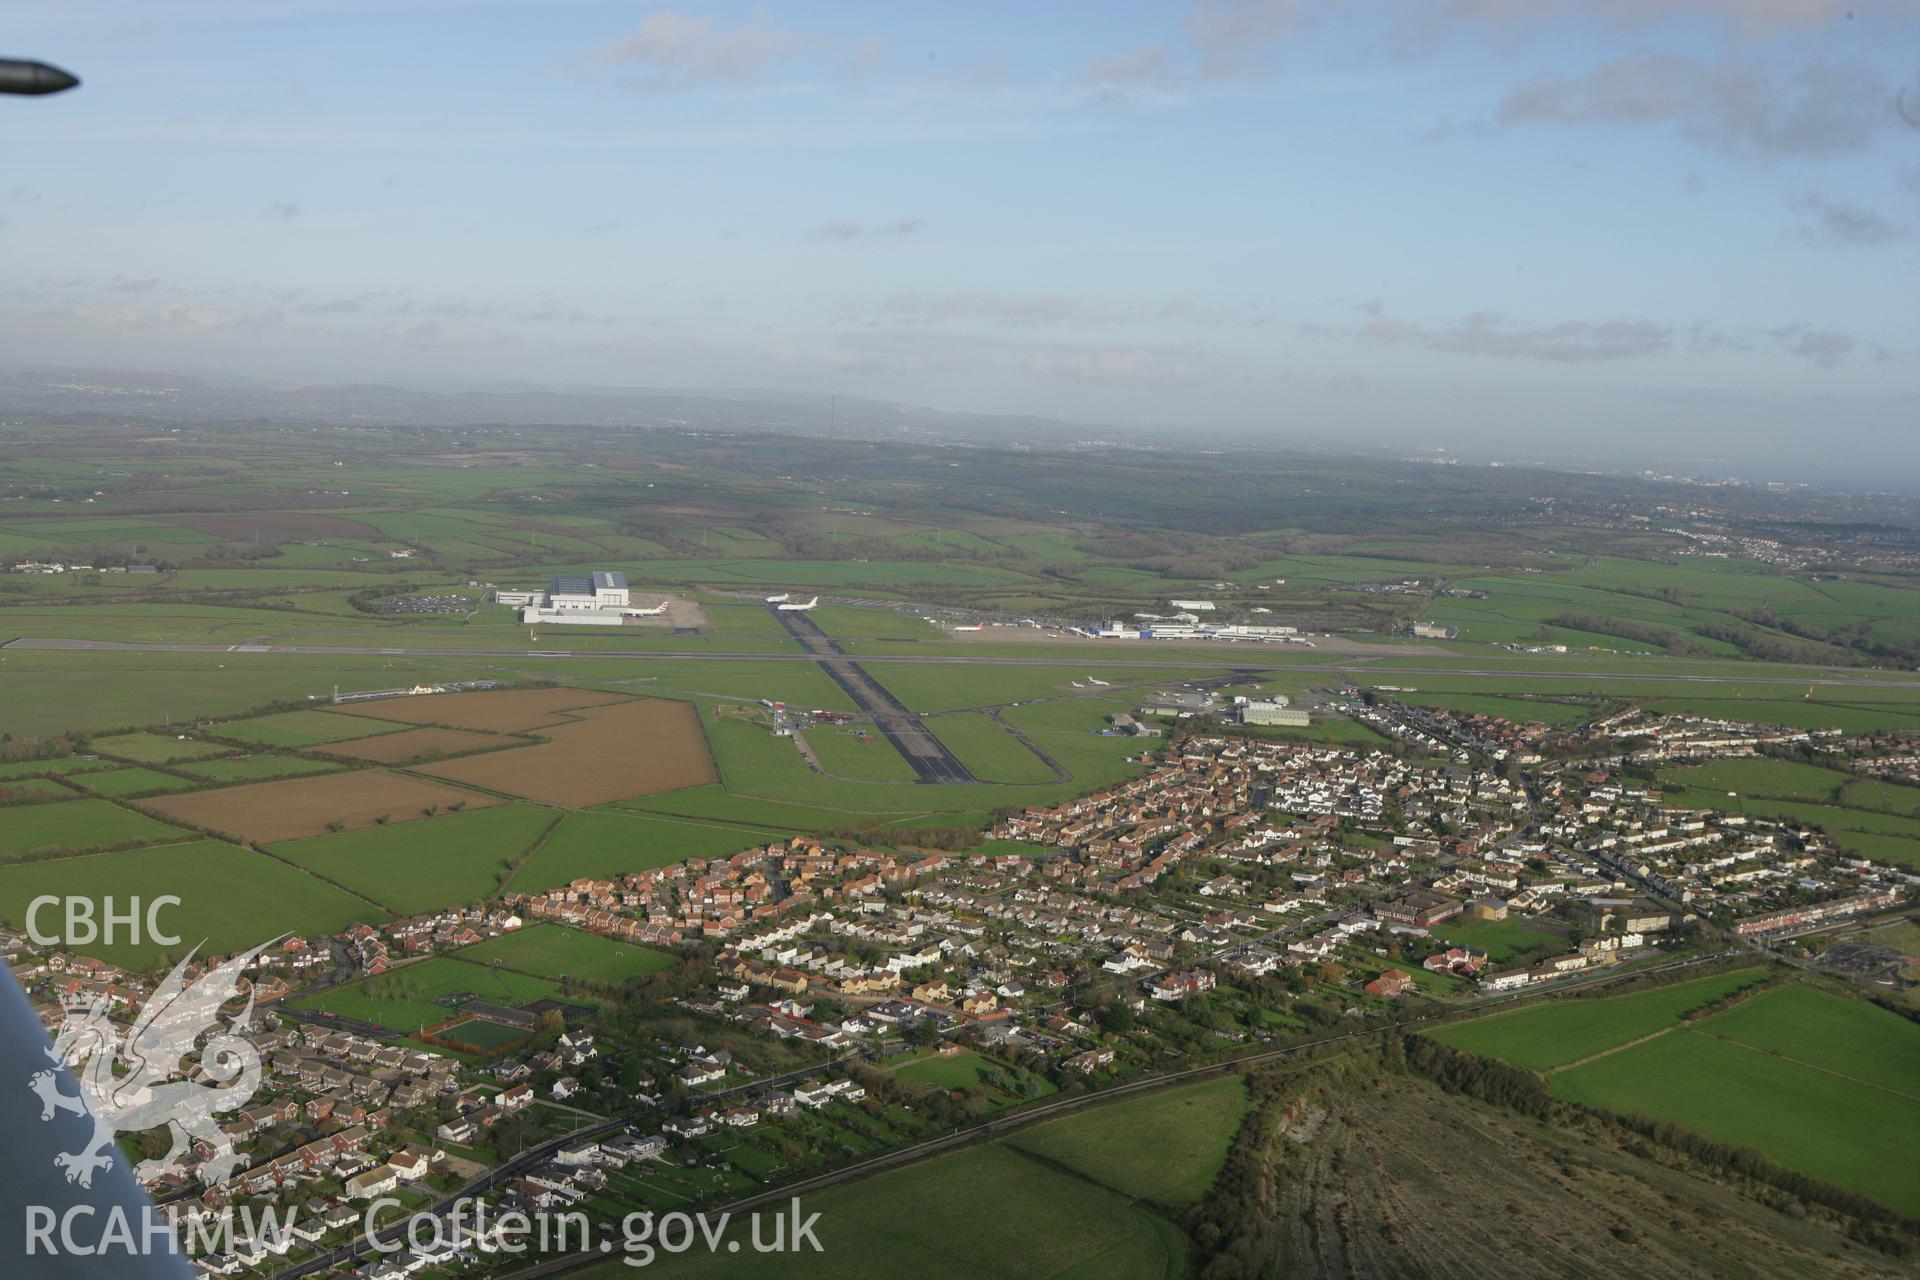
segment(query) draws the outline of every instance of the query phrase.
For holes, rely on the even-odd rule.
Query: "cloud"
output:
[[[954,323],[982,322],[1002,327],[1111,324],[1152,319],[1186,319],[1192,304],[1182,299],[1155,306],[1136,303],[1103,302],[1062,295],[1032,295],[989,293],[924,294],[907,292],[888,295],[870,311],[875,321],[903,325],[936,325]],[[850,303],[837,318],[841,321],[860,321],[869,315],[865,307]]]
[[[296,203],[288,201],[276,201],[266,206],[260,213],[260,217],[269,221],[288,222],[300,217],[301,207]]]
[[[1091,348],[1087,349],[1062,349],[1035,355],[1024,365],[1029,374],[1087,384],[1177,385],[1191,381],[1194,372],[1188,360],[1145,348]]]
[[[1256,298],[1203,304],[1190,298],[1175,298],[1157,302],[1100,300],[1072,296],[966,292],[939,294],[904,292],[887,295],[877,303],[848,302],[834,316],[834,323],[903,327],[974,323],[998,327],[1047,326],[1080,326],[1171,323],[1247,329],[1272,325],[1274,317],[1268,304]]]
[[[1908,228],[1864,207],[1808,193],[1795,200],[1792,205],[1806,220],[1802,228],[1802,235],[1812,243],[1851,246],[1875,246],[1902,239],[1910,233]]]
[[[1032,296],[970,293],[939,295],[897,293],[886,298],[875,308],[877,315],[892,322],[910,324],[937,324],[961,321],[985,321],[1001,325],[1091,323],[1127,318],[1128,313],[1110,313],[1076,298],[1061,296]],[[843,312],[843,317],[852,318],[858,312]]]
[[[1530,24],[1561,16],[1587,17],[1612,26],[1637,26],[1703,18],[1717,20],[1753,37],[1764,36],[1786,28],[1819,26],[1851,19],[1860,0],[1453,0],[1431,16],[1434,21],[1448,23]]]
[[[1124,54],[1095,56],[1089,63],[1087,77],[1094,83],[1119,92],[1142,86],[1162,84],[1177,77],[1172,57],[1166,47],[1155,45]]]
[[[384,295],[379,293],[365,293],[355,296],[303,304],[298,309],[303,312],[313,314],[355,314],[367,310],[371,303]]]
[[[151,292],[158,288],[161,282],[157,277],[131,279],[117,274],[107,286],[109,290],[117,292]]]
[[[1188,36],[1201,55],[1204,72],[1214,76],[1239,73],[1247,69],[1249,52],[1283,38],[1312,18],[1314,6],[1303,0],[1195,0],[1186,22]]]
[[[600,61],[639,69],[630,84],[653,91],[684,90],[712,84],[747,85],[763,81],[779,63],[802,56],[827,59],[831,73],[848,80],[863,77],[880,57],[883,46],[874,40],[845,42],[785,28],[773,21],[764,9],[756,7],[742,22],[724,26],[713,18],[664,9],[649,13],[631,34],[603,48],[597,56]]]
[[[616,323],[617,317],[588,311],[582,308],[566,306],[557,301],[551,300],[535,306],[519,308],[509,313],[512,319],[530,323],[556,322],[574,325],[610,325]]]
[[[815,234],[820,238],[844,241],[879,238],[897,238],[915,233],[925,226],[925,220],[916,216],[901,216],[889,222],[871,227],[856,219],[838,219],[827,222],[818,228]]]
[[[1359,338],[1381,345],[1408,345],[1442,353],[1566,363],[1597,362],[1638,358],[1667,352],[1673,345],[1672,330],[1645,320],[1595,322],[1572,320],[1541,328],[1511,328],[1498,313],[1482,311],[1470,314],[1452,326],[1434,329],[1379,313],[1355,331]]]
[[[1778,341],[1786,352],[1807,360],[1823,369],[1832,370],[1845,362],[1860,345],[1856,338],[1843,332],[1815,328],[1805,325],[1790,325],[1762,331],[1768,336]]]
[[[1860,151],[1889,119],[1886,88],[1865,71],[1815,64],[1782,78],[1758,67],[1731,61],[1717,66],[1675,54],[1635,53],[1575,76],[1540,75],[1511,90],[1496,109],[1495,121],[1502,126],[1537,124],[1598,125],[1668,128],[1703,145],[1740,155],[1816,156]]]

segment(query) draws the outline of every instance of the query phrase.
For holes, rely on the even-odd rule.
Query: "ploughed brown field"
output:
[[[430,756],[443,756],[518,744],[519,739],[458,729],[418,728],[325,744],[309,749],[312,754],[331,755],[377,763],[395,764]]]
[[[582,807],[711,783],[718,780],[697,712],[691,704],[661,699],[623,699],[618,702],[575,710],[568,721],[540,730],[544,743],[422,766],[419,771],[552,805]]]
[[[545,688],[469,692],[404,697],[326,708],[344,714],[419,725],[433,725],[485,732],[506,733],[523,732],[565,722],[567,710],[625,701],[624,695],[569,688]]]
[[[373,768],[156,797],[141,805],[160,816],[172,818],[242,841],[269,843],[321,834],[336,820],[347,830],[372,825],[383,815],[396,823],[423,817],[426,807],[436,806],[443,811],[455,803],[478,809],[502,803],[499,798]]]

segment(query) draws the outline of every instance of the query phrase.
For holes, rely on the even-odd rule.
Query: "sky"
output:
[[[0,99],[0,361],[421,385],[536,384],[830,391],[974,412],[1036,414],[1209,439],[1346,443],[1920,488],[1920,0],[1117,0],[955,4],[487,3],[482,0],[12,0],[0,14],[0,54],[46,59],[83,77],[81,89],[45,99]]]

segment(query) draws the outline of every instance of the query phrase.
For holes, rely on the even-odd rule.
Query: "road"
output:
[[[255,655],[360,656],[517,659],[548,658],[764,663],[773,662],[817,663],[819,659],[811,653],[730,653],[706,651],[525,649],[513,648],[337,646],[284,644],[128,643],[58,637],[21,637],[0,645],[0,650]],[[1258,651],[1233,646],[1211,661],[1148,661],[1155,668],[1217,672],[1224,666],[1258,670],[1297,666],[1300,671],[1399,677],[1418,676],[1565,679],[1623,682],[1711,685],[1734,684],[1786,687],[1870,687],[1920,690],[1920,679],[1871,679],[1830,673],[1813,677],[1755,674],[1644,673],[1621,670],[1380,666],[1374,661],[1299,664],[1259,662]],[[1128,651],[1118,643],[1073,658],[970,655],[861,655],[859,664],[905,663],[909,664],[1086,668],[1091,663],[1129,662]]]

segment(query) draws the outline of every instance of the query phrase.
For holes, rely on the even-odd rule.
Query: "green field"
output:
[[[738,1252],[698,1250],[675,1256],[662,1255],[647,1269],[673,1278],[768,1277],[774,1280],[841,1280],[851,1274],[912,1276],[920,1280],[973,1280],[981,1276],[1018,1277],[1022,1280],[1166,1280],[1183,1275],[1187,1241],[1172,1223],[1114,1193],[1049,1168],[1005,1146],[985,1146],[944,1156],[805,1197],[803,1211],[821,1214],[815,1232],[824,1251],[759,1255],[743,1245]],[[616,1260],[582,1273],[599,1280],[635,1274],[633,1269]]]
[[[1756,1148],[1784,1165],[1861,1192],[1909,1216],[1920,1215],[1920,1182],[1913,1177],[1914,1152],[1920,1149],[1920,1096],[1892,1093],[1707,1034],[1714,1019],[1700,1030],[1676,1030],[1554,1076],[1551,1091],[1565,1100],[1668,1119],[1723,1142]]]
[[[1841,797],[1846,806],[1853,809],[1895,813],[1910,817],[1920,817],[1920,787],[1864,777],[1860,777],[1845,788]]]
[[[841,640],[876,639],[915,640],[932,640],[941,638],[945,634],[919,617],[891,610],[829,605],[823,603],[810,613],[810,619],[829,635]]]
[[[1461,1049],[1539,1069],[1553,1069],[1551,1091],[1565,1100],[1672,1120],[1722,1142],[1757,1148],[1787,1166],[1865,1193],[1909,1215],[1920,1211],[1920,1186],[1912,1177],[1912,1152],[1920,1141],[1920,1090],[1913,1087],[1913,1064],[1920,1059],[1920,1027],[1863,1002],[1796,983],[1763,991],[1711,1017],[1685,1024],[1678,1017],[1759,977],[1759,970],[1743,970],[1619,997],[1560,1000],[1446,1026],[1433,1037]]]
[[[313,939],[362,921],[377,922],[387,917],[380,909],[270,857],[218,841],[196,840],[141,849],[0,866],[0,919],[21,928],[27,903],[42,895],[94,899],[97,918],[104,918],[107,897],[122,911],[130,898],[148,902],[168,894],[180,898],[179,906],[162,908],[155,923],[182,939],[179,945],[163,945],[148,939],[71,945],[72,950],[138,969],[175,959],[205,939],[207,952],[226,952],[263,943],[286,931]],[[40,923],[47,930],[50,918],[43,913]]]
[[[1072,774],[1072,781],[1033,786],[994,785],[905,785],[841,780],[812,773],[789,740],[777,739],[755,725],[709,717],[704,720],[728,794],[890,819],[914,817],[931,826],[947,825],[963,813],[970,824],[979,825],[981,813],[1001,806],[1051,803],[1124,777],[1138,769],[1124,757],[1141,749],[1137,740],[1098,736],[1073,730],[1031,735]],[[1033,708],[1021,707],[1008,712],[1008,719],[1026,729],[1021,714]],[[671,792],[654,801],[662,806],[675,802]],[[848,748],[857,751],[878,751],[878,746]]]
[[[76,792],[51,778],[28,777],[24,778],[0,778],[0,800],[8,803],[26,800],[37,801],[75,798]]]
[[[1697,1031],[1904,1094],[1920,1102],[1920,1026],[1867,1003],[1798,983],[1772,988],[1694,1026]]]
[[[1039,1097],[1056,1092],[1051,1083],[1018,1067],[992,1059],[970,1049],[946,1056],[928,1054],[890,1068],[896,1079],[905,1085],[950,1091],[974,1090],[996,1106],[1011,1105],[1025,1097]],[[1029,1080],[1031,1092],[1023,1095],[1013,1089],[994,1084],[987,1076],[996,1072],[1009,1082]]]
[[[421,823],[376,826],[271,845],[271,852],[404,915],[472,903],[497,891],[509,864],[525,853],[556,819],[554,811],[527,804],[512,803],[489,808],[440,814]]]
[[[1085,668],[996,666],[877,664],[868,669],[910,710],[926,713],[961,710],[1050,697],[1070,697],[1086,691],[1089,677],[1104,680],[1111,686],[1141,686],[1146,692],[1169,680],[1169,674],[1151,667],[1110,665],[1110,661],[1094,659]],[[1223,670],[1180,670],[1177,681],[1223,674]],[[1043,650],[1050,657],[1074,656],[1054,650]],[[980,654],[983,646],[964,647],[963,652]],[[985,650],[989,656],[1000,654],[1001,645]],[[1196,657],[1189,652],[1184,658],[1192,662]]]
[[[18,859],[25,855],[57,852],[68,853],[156,843],[189,838],[189,833],[101,799],[76,799],[72,801],[0,808],[0,860]]]
[[[89,791],[105,797],[123,797],[194,789],[202,784],[194,780],[141,767],[91,772],[76,777],[75,781]]]
[[[259,781],[333,771],[343,766],[332,762],[285,754],[256,754],[229,758],[201,760],[181,767],[183,771],[211,782],[232,783]]]
[[[680,958],[667,953],[606,938],[552,923],[524,928],[460,950],[456,956],[467,962],[505,968],[556,980],[567,978],[604,983],[616,983],[677,965]]]
[[[570,813],[509,881],[513,891],[528,892],[564,885],[578,878],[607,879],[688,859],[722,856],[781,838],[774,830],[613,810]]]
[[[1718,793],[1723,798],[1729,791],[1739,795],[1826,802],[1834,799],[1840,787],[1853,776],[1848,773],[1792,761],[1767,758],[1718,760],[1708,764],[1665,769],[1660,774],[1663,785],[1693,791]]]
[[[153,733],[133,733],[92,739],[92,745],[95,750],[104,754],[145,763],[165,763],[200,759],[225,752],[227,748],[201,740]]]
[[[1193,1204],[1205,1198],[1224,1163],[1230,1146],[1250,1105],[1243,1078],[1232,1075],[1099,1107],[1023,1129],[1007,1140],[1010,1144],[1053,1160],[1127,1195],[1165,1205]]]
[[[69,755],[58,757],[0,763],[0,780],[46,774],[66,775],[91,771],[118,768],[116,762],[89,756]]]
[[[395,722],[313,710],[302,710],[279,713],[216,725],[207,731],[219,737],[273,747],[306,747],[397,731],[409,727]]]
[[[490,1052],[527,1039],[529,1033],[502,1024],[475,1019],[469,1019],[446,1029],[440,1033],[439,1038],[469,1045],[483,1052]]]
[[[953,713],[930,718],[924,723],[974,776],[982,781],[1008,783],[1041,783],[1055,780],[1054,770],[984,713]]]
[[[630,810],[796,831],[811,831],[858,825],[862,820],[876,816],[889,820],[903,816],[915,816],[927,810],[891,811],[878,815],[812,807],[734,794],[717,784],[624,801],[620,807]]]
[[[1434,1039],[1472,1053],[1542,1070],[1570,1063],[1677,1024],[1680,1015],[1761,979],[1764,970],[1744,969],[1619,996],[1555,999],[1444,1026],[1430,1034]]]
[[[993,1069],[1008,1070],[971,1051],[965,1051],[946,1056],[930,1054],[893,1068],[892,1073],[897,1080],[910,1085],[955,1090],[981,1087],[983,1073]]]
[[[1560,936],[1535,927],[1525,916],[1515,913],[1500,921],[1474,920],[1461,915],[1430,930],[1433,937],[1447,943],[1486,951],[1490,962],[1496,969],[1515,956],[1555,942]]]
[[[456,1005],[435,1003],[436,998],[450,1000],[458,995],[513,1007],[558,994],[558,985],[543,979],[493,969],[447,956],[439,956],[397,968],[385,974],[297,1001],[295,1006],[306,1011],[327,1012],[374,1023],[401,1034],[410,1034],[453,1017]]]
[[[917,776],[912,767],[890,742],[871,726],[852,727],[823,724],[805,731],[804,738],[826,772],[837,779],[873,782],[913,782]]]

